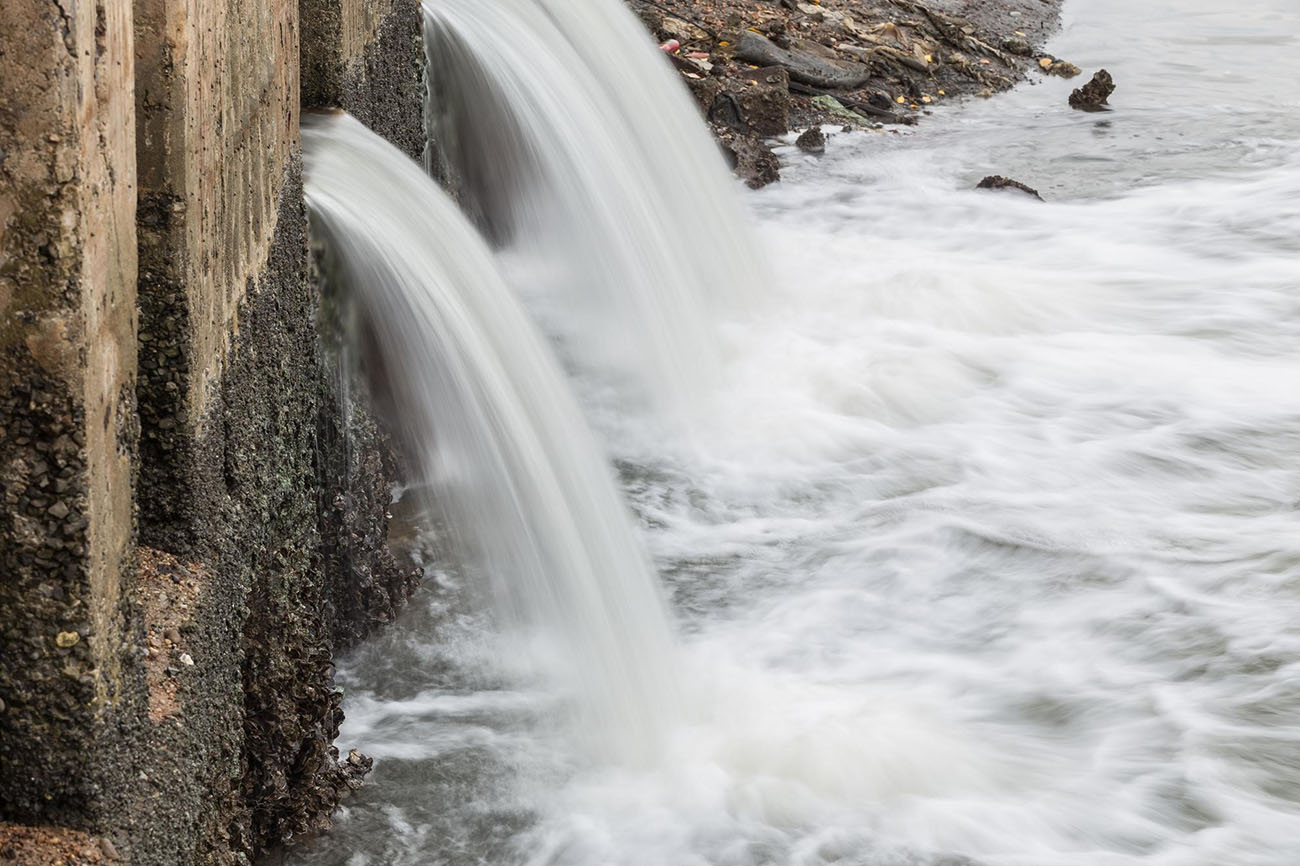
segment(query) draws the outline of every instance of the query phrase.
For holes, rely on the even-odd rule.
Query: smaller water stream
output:
[[[621,3],[586,0],[440,0],[425,4],[426,42],[431,81],[430,130],[468,212],[495,242],[516,290],[558,300],[562,308],[543,322],[548,332],[562,339],[562,351],[589,371],[599,371],[622,401],[686,418],[717,384],[721,361],[714,323],[720,314],[765,291],[768,277],[751,234],[733,230],[744,218],[717,149],[670,68],[648,43],[644,28]]]

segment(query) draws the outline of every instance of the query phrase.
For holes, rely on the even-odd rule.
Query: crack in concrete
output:
[[[66,48],[70,56],[75,57],[75,41],[73,37],[73,27],[71,17],[60,0],[52,0],[57,10],[62,23],[63,39]]]

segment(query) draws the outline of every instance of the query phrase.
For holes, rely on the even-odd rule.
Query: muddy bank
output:
[[[862,129],[914,124],[943,102],[1006,90],[1032,74],[1078,75],[1078,69],[1044,51],[1041,46],[1059,24],[1060,0],[820,0],[629,0],[630,5],[659,41],[698,102],[737,171],[751,186],[759,187],[779,178],[779,164],[763,139],[826,124]]]

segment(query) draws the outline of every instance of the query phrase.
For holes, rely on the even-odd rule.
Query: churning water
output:
[[[787,181],[748,198],[777,271],[776,287],[716,327],[720,384],[697,413],[691,442],[584,389],[674,605],[681,712],[654,764],[603,761],[553,718],[572,702],[532,668],[502,664],[493,631],[461,601],[468,578],[439,569],[402,623],[347,661],[344,741],[378,758],[372,781],[342,812],[337,831],[289,857],[294,863],[358,866],[491,863],[545,866],[819,864],[883,866],[1291,866],[1300,862],[1300,109],[1300,12],[1291,1],[1074,0],[1053,50],[1090,70],[1106,65],[1119,85],[1107,115],[1081,115],[1063,107],[1071,83],[1052,80],[934,117],[915,134],[834,135],[822,161],[788,151]],[[1040,188],[1049,203],[970,189],[984,173],[1008,174]],[[548,323],[564,305],[541,278],[528,294]]]

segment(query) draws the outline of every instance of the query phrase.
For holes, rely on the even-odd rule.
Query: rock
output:
[[[784,135],[789,129],[789,75],[783,67],[769,67],[745,73],[745,79],[749,85],[739,93],[739,99],[744,125],[748,131],[765,136]]]
[[[727,79],[725,84],[713,78],[688,82],[693,94],[704,109],[708,120],[715,126],[741,133],[749,133],[765,136],[784,135],[789,129],[789,81],[787,71],[779,66],[745,71],[743,79]]]
[[[821,21],[825,18],[826,11],[819,6],[809,3],[797,3],[797,9],[805,15],[815,21]]]
[[[864,120],[862,116],[850,110],[834,97],[829,95],[820,95],[810,99],[810,103],[836,117],[858,123]]]
[[[69,506],[62,502],[57,502],[46,510],[48,514],[58,520],[66,518],[70,512]]]
[[[711,41],[711,35],[701,28],[691,23],[681,19],[669,16],[662,19],[659,27],[659,31],[663,39],[676,39],[682,44],[695,43]]]
[[[1045,73],[1067,78],[1072,78],[1082,73],[1078,66],[1050,55],[1045,55],[1039,58],[1039,66]]]
[[[181,641],[181,636],[179,630],[173,626],[165,630],[164,635],[165,638],[177,646]]]
[[[1108,97],[1116,89],[1111,77],[1107,70],[1101,68],[1089,82],[1082,87],[1074,90],[1069,97],[1069,105],[1078,110],[1093,112],[1107,110],[1108,106]]]
[[[762,35],[747,30],[742,32],[735,53],[737,59],[758,66],[780,66],[788,71],[790,79],[808,85],[825,88],[850,90],[860,87],[870,79],[869,68],[863,64],[822,57],[800,48],[783,49]]]
[[[825,153],[825,136],[818,125],[808,129],[797,138],[795,144],[802,152],[820,156]]]
[[[195,665],[193,658],[187,653],[180,653],[179,660],[183,666],[190,667]]]
[[[1017,36],[1011,36],[1004,39],[1001,44],[1001,48],[1008,53],[1019,56],[1028,57],[1033,55],[1033,48],[1031,44],[1027,39]]]
[[[847,14],[842,14],[838,21],[839,26],[845,34],[853,37],[860,38],[867,32],[853,17]]]
[[[843,21],[848,17],[844,12],[833,10],[825,10],[823,13],[823,22],[843,30]]]
[[[371,770],[373,766],[373,759],[354,749],[349,751],[346,761],[339,762],[339,767],[343,772],[345,786],[350,791],[355,791],[361,788],[364,778]]]
[[[840,61],[841,55],[831,46],[809,39],[790,39],[785,45],[777,47],[782,47],[793,52],[802,52],[827,61]]]
[[[106,860],[115,862],[120,860],[121,858],[113,842],[107,838],[99,838],[99,844],[100,850],[103,856]]]
[[[56,643],[59,648],[69,648],[77,644],[80,640],[80,634],[76,631],[67,631],[58,633],[56,637]]]
[[[1044,201],[1038,191],[1021,182],[1002,176],[986,176],[977,185],[976,189],[992,189],[996,190],[1007,189],[1016,190],[1032,196],[1038,200]]]
[[[720,85],[707,112],[708,119],[713,125],[739,130],[743,130],[745,123],[744,113],[739,100],[735,93],[723,90]]]
[[[726,157],[732,169],[751,189],[759,189],[780,179],[780,161],[758,136],[732,134],[723,137],[720,142]]]

